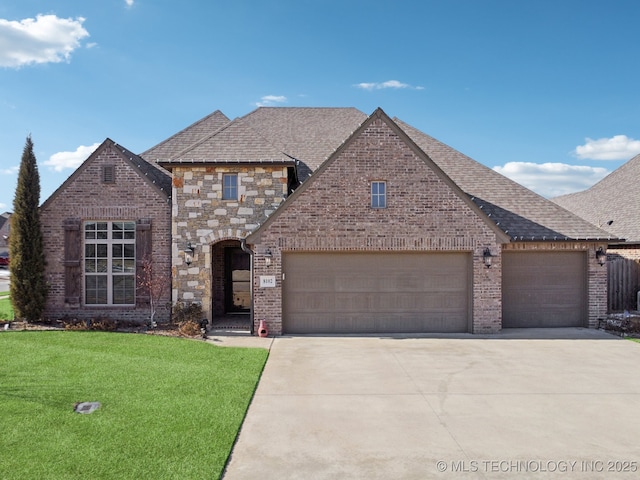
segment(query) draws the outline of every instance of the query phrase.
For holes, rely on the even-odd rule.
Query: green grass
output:
[[[2,292],[0,295],[0,320],[13,320],[13,311],[10,300],[8,292]]]
[[[640,343],[640,339],[638,338],[628,338],[629,340]]]
[[[67,331],[45,332],[24,331],[20,332],[0,332],[0,465],[0,479],[137,479],[216,479],[220,477],[242,422],[268,354],[264,349],[218,347],[199,341],[149,335]],[[83,401],[99,401],[102,407],[91,414],[73,413],[74,403]]]

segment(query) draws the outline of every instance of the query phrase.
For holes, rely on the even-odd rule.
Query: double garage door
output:
[[[472,295],[471,253],[350,253],[285,253],[283,257],[283,329],[285,333],[406,333],[471,332]],[[573,327],[586,325],[588,308],[586,258],[584,252],[504,252],[502,258],[502,324],[504,328]]]
[[[405,333],[428,332],[470,332],[471,298],[471,253],[327,253],[286,253],[283,257],[283,329],[285,333]]]

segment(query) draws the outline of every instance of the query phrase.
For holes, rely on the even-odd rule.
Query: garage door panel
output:
[[[537,327],[570,327],[586,325],[587,303],[586,257],[584,252],[504,252],[503,259],[503,327],[510,328]]]
[[[285,253],[283,257],[283,269],[286,279],[283,283],[283,324],[285,333],[329,333],[440,332],[465,332],[469,330],[470,304],[470,254],[460,253],[415,254],[411,253]]]

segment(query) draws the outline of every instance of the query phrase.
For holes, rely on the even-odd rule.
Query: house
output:
[[[378,109],[369,116],[353,108],[260,108],[232,121],[218,110],[138,156],[107,140],[42,207],[50,218],[45,238],[52,276],[56,286],[51,315],[82,311],[121,312],[114,304],[87,304],[95,299],[92,266],[86,257],[92,250],[94,224],[121,221],[150,225],[153,257],[172,278],[171,302],[199,302],[208,320],[215,322],[233,315],[249,319],[254,330],[263,320],[270,333],[496,332],[504,327],[594,326],[606,313],[606,268],[600,265],[596,253],[605,250],[614,236],[425,134]],[[64,225],[83,231],[84,250],[64,255]],[[123,168],[121,190],[100,182],[103,166]],[[142,314],[137,297],[126,312],[132,316]]]
[[[167,173],[107,138],[41,206],[41,221],[44,240],[46,264],[45,275],[50,289],[44,314],[47,319],[73,318],[88,319],[106,317],[142,323],[149,319],[149,291],[142,286],[145,262],[153,262],[153,273],[160,279],[170,274],[171,178]],[[168,305],[170,301],[169,284],[159,299],[159,305]],[[157,312],[157,321],[168,321],[170,314],[168,307]]]
[[[0,253],[8,252],[8,241],[10,229],[10,221],[11,213],[7,212],[3,212],[5,213],[0,214]]]
[[[554,198],[553,201],[570,211],[606,231],[612,236],[626,241],[610,243],[607,253],[608,260],[609,294],[609,311],[636,310],[640,285],[640,196],[637,192],[640,181],[640,155],[637,155],[613,172],[587,190]]]

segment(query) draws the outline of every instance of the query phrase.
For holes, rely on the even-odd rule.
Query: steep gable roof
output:
[[[640,184],[640,155],[637,155],[590,188],[584,191],[557,197],[552,200],[561,206],[609,232],[613,235],[633,243],[640,242],[640,196],[637,191]]]
[[[170,169],[171,165],[187,162],[191,163],[228,162],[285,161],[289,163],[296,161],[299,178],[303,181],[313,171],[318,168],[341,143],[368,117],[355,108],[273,107],[261,107],[246,115],[236,119],[218,128],[205,129],[200,126],[192,133],[195,125],[184,130],[182,136],[188,133],[193,141],[187,145],[183,142],[183,150],[174,149],[171,156],[160,158],[160,164]],[[149,157],[149,153],[145,152],[144,156]]]
[[[139,155],[152,162],[159,160],[171,160],[176,158],[182,152],[201,140],[203,138],[220,129],[230,121],[219,109],[201,119]]]
[[[591,240],[611,238],[611,234],[595,226],[551,201],[541,196],[409,125],[395,118],[398,124],[416,143],[495,223],[502,230],[514,241],[549,240]]]
[[[382,109],[378,108],[353,132],[313,174],[311,178],[301,186],[279,206],[277,210],[267,218],[265,222],[247,237],[248,243],[254,243],[260,238],[260,232],[274,222],[293,202],[316,182],[322,181],[322,173],[341,157],[342,151],[346,149],[376,120],[380,120],[412,150],[414,154],[426,164],[432,172],[444,182],[452,192],[462,200],[489,228],[495,232],[500,241],[504,242],[508,241],[508,237],[488,217],[446,174],[437,164],[416,145],[413,141]]]
[[[169,169],[175,165],[187,163],[197,164],[222,163],[294,163],[294,161],[248,125],[241,119],[236,119],[219,129],[204,136],[196,142],[181,152],[176,153],[175,158],[166,161],[160,160],[159,164]]]
[[[171,177],[166,173],[130,151],[107,138],[49,197],[40,207],[43,208],[54,200],[60,192],[76,178],[94,159],[98,157],[103,150],[112,147],[120,156],[125,162],[129,163],[140,176],[145,181],[158,191],[158,193],[167,199],[171,197]]]

